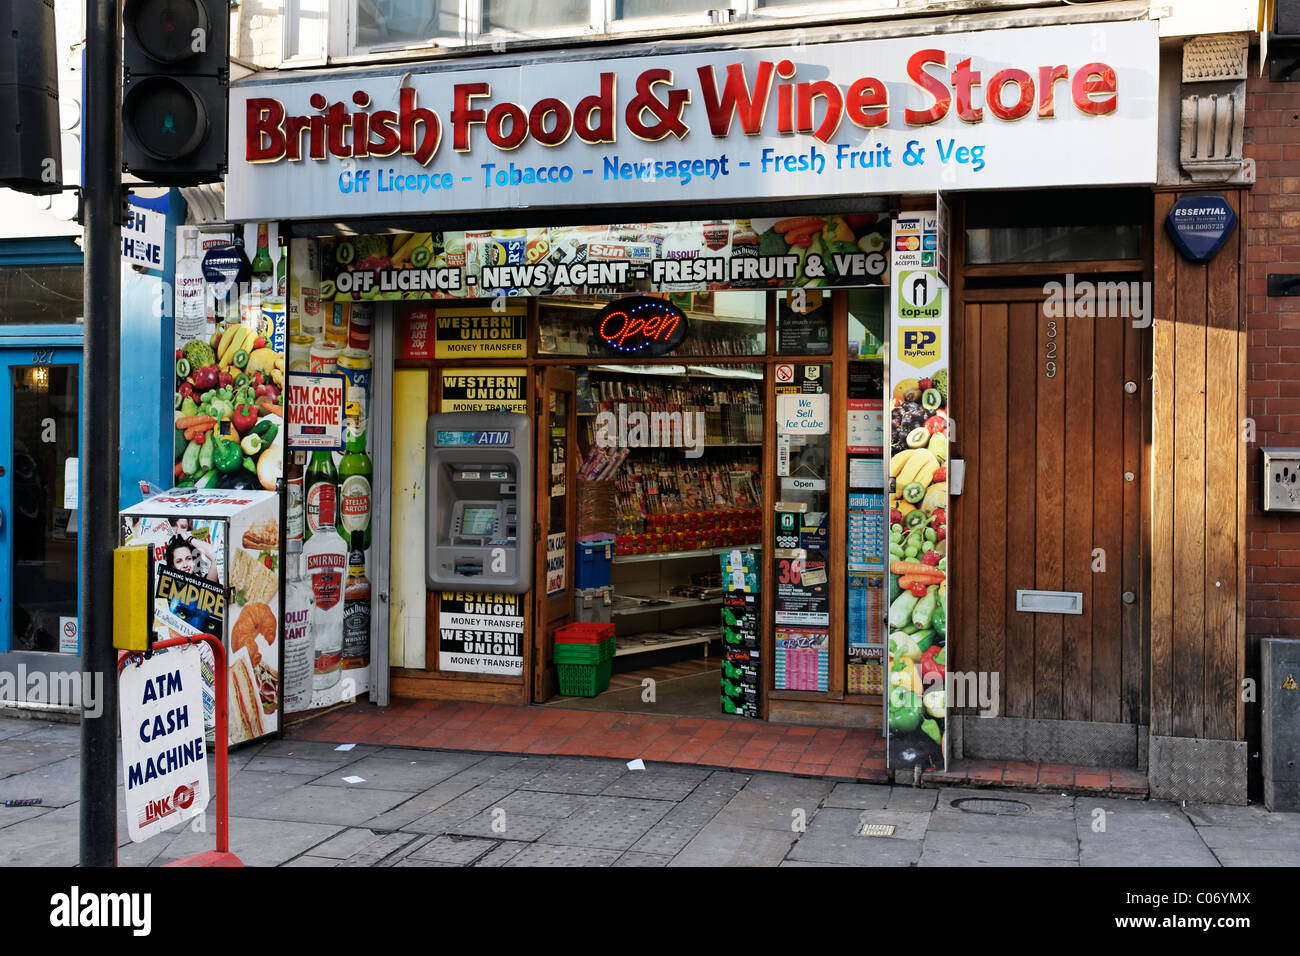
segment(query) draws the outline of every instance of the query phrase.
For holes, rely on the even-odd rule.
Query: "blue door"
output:
[[[81,349],[57,344],[59,336],[28,335],[22,337],[23,344],[0,344],[0,652],[79,655],[79,559],[77,513],[80,429]]]

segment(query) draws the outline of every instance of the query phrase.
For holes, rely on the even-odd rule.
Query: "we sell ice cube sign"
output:
[[[209,801],[209,792],[205,746],[200,653],[197,645],[159,653],[138,665],[128,664],[119,679],[119,692],[125,801],[130,840],[138,843],[204,813]]]

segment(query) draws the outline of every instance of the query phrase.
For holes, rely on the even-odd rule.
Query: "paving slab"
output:
[[[993,831],[978,832],[962,831],[936,832],[933,817],[924,844],[925,850],[943,854],[954,865],[980,865],[982,861],[1009,858],[1022,859],[1025,865],[1033,865],[1042,860],[1066,860],[1077,862],[1079,855],[1078,843],[1072,832],[1033,835],[1004,833]]]
[[[477,867],[500,867],[505,865],[516,856],[533,844],[516,841],[504,841],[478,859],[473,865]]]
[[[934,810],[938,803],[939,791],[934,789],[895,785],[891,789],[889,801],[885,808],[891,810],[918,811],[927,811]]]
[[[624,763],[611,761],[585,761],[571,766],[546,770],[521,785],[519,789],[540,790],[565,793],[595,795],[608,788],[629,772]]]
[[[799,834],[787,858],[815,862],[843,863],[858,866],[900,865],[909,866],[916,862],[922,851],[921,838],[924,834],[924,814],[913,814],[911,819],[904,818],[900,813],[885,811],[863,811],[839,808],[824,808],[817,815],[804,833]],[[911,838],[862,837],[856,833],[862,814],[885,816],[915,837]]]
[[[848,864],[820,862],[786,859],[779,864],[780,867],[808,867],[823,868],[828,867],[832,868],[837,867],[848,867]]]
[[[498,805],[458,822],[447,825],[444,829],[445,833],[493,839],[509,839],[513,841],[530,842],[536,841],[555,826],[556,818],[517,813],[501,813]]]
[[[916,865],[920,867],[942,867],[946,868],[959,866],[1000,867],[1076,867],[1080,865],[1076,860],[1062,859],[1050,859],[1016,856],[1001,856],[990,854],[971,854],[963,852],[950,852],[945,849],[926,847]]]
[[[752,791],[747,787],[735,795],[727,804],[716,813],[711,822],[748,827],[760,827],[776,831],[793,833],[792,827],[799,819],[806,825],[817,815],[820,799],[816,793],[803,792],[802,797],[798,791],[786,795],[776,795],[760,791]]]
[[[284,867],[340,867],[343,862],[337,859],[323,857],[319,857],[308,854],[296,858],[283,864]]]
[[[267,820],[327,824],[339,827],[362,826],[415,794],[390,790],[367,790],[356,787],[337,788],[309,783],[267,797],[259,805],[241,810],[241,815]]]
[[[545,834],[543,842],[556,845],[590,847],[622,851],[630,850],[667,812],[670,805],[663,801],[601,796],[592,798],[590,802],[571,816],[557,823]]]
[[[751,794],[760,794],[774,799],[788,802],[790,806],[801,806],[810,809],[819,806],[833,790],[836,785],[833,781],[817,778],[802,778],[784,774],[764,773],[754,773],[744,787],[742,791]]]
[[[490,839],[459,835],[440,835],[426,842],[418,849],[409,854],[405,859],[414,860],[444,862],[465,866],[472,865],[489,851],[498,846],[498,841]]]
[[[1274,827],[1269,828],[1240,826],[1200,826],[1195,831],[1208,847],[1216,852],[1220,849],[1233,850],[1290,850],[1300,861],[1300,830]]]
[[[79,802],[81,797],[80,786],[80,756],[73,755],[0,779],[0,804],[9,799],[41,798],[43,806],[60,807]],[[119,777],[117,784],[120,795],[121,782]]]
[[[73,723],[21,720],[14,723],[26,725],[26,729],[18,729],[14,735],[0,734],[0,738],[7,736],[16,736],[24,740],[60,743],[76,749],[80,749],[80,722]]]
[[[603,795],[678,801],[688,796],[702,783],[707,780],[712,772],[705,768],[667,766],[649,763],[644,771],[629,771],[602,791]]]
[[[1256,848],[1248,849],[1238,849],[1221,847],[1213,851],[1220,865],[1224,867],[1285,867],[1292,868],[1296,866],[1297,854],[1292,850],[1273,850]]]
[[[454,826],[479,814],[485,810],[496,806],[514,791],[508,788],[495,787],[485,784],[480,784],[446,801],[442,805],[410,822],[402,825],[401,829],[413,832],[439,834]],[[370,824],[378,827],[380,817]]]
[[[1025,804],[1030,808],[1030,812],[1021,816],[995,816],[1000,820],[1015,820],[1030,817],[1036,819],[1074,820],[1075,796],[1053,793],[992,791],[987,789],[975,789],[953,788],[940,791],[935,809],[936,814],[956,814],[965,817],[977,817],[994,818],[993,814],[984,814],[963,810],[953,805],[955,801],[966,799],[991,800],[1013,800]]]
[[[538,843],[529,845],[503,865],[510,867],[598,867],[612,866],[622,853],[616,850],[574,845],[555,845]]]
[[[824,802],[824,807],[831,808],[859,809],[863,810],[874,809],[883,810],[888,806],[892,787],[888,785],[860,784],[855,783],[837,783]]]
[[[313,774],[298,774],[253,770],[242,770],[229,776],[228,796],[231,815],[255,815],[258,808],[289,791],[309,783],[318,778]],[[211,804],[215,809],[215,795]]]
[[[0,778],[8,778],[52,765],[78,755],[79,751],[76,741],[69,743],[34,740],[30,741],[12,737],[0,741]]]
[[[6,807],[0,806],[0,830],[10,826],[30,820],[52,812],[58,808],[42,805],[27,807]]]
[[[633,845],[632,851],[653,854],[665,854],[672,856],[682,851],[698,834],[707,821],[702,822],[696,826],[683,826],[668,822],[666,816],[662,821],[651,828]]]
[[[490,786],[495,777],[490,770],[476,765],[420,792],[370,821],[368,825],[375,829],[394,830],[408,828],[417,821],[454,800],[480,787]],[[498,799],[513,791],[513,787],[495,788],[499,790]]]
[[[1260,804],[1245,806],[1213,805],[1207,804],[1189,804],[1183,811],[1193,823],[1199,826],[1236,826],[1293,827],[1300,828],[1300,813],[1282,812],[1270,812]]]
[[[673,859],[669,866],[726,867],[778,866],[786,856],[794,842],[796,834],[788,830],[784,832],[767,828],[742,826],[720,822],[712,822],[704,827],[685,849]]]
[[[281,819],[270,820],[247,817],[232,817],[230,821],[230,849],[247,866],[277,866],[296,858],[340,831],[341,827],[319,823],[292,822]],[[155,862],[162,863],[195,855],[214,848],[215,821],[209,816],[205,823],[206,832],[195,832],[187,827],[181,830],[173,841],[160,853]]]
[[[510,794],[496,804],[508,815],[521,814],[559,819],[567,817],[590,803],[592,798],[581,795],[543,791],[518,790]]]
[[[394,865],[398,861],[404,858],[413,843],[425,839],[415,834],[392,832],[383,835],[357,853],[343,861],[341,865],[348,867],[365,867]]]
[[[30,732],[34,723],[43,728],[61,726],[56,724],[40,721],[35,721],[7,716],[0,716],[0,740]],[[75,738],[79,736],[79,729],[76,725],[72,725],[69,736]]]
[[[317,781],[318,785],[418,792],[453,776],[478,762],[478,758],[459,754],[408,751],[405,759],[397,759],[388,755],[365,756],[320,777]],[[355,776],[363,778],[363,783],[348,783],[345,778]]]
[[[615,867],[666,867],[673,857],[668,854],[661,854],[641,852],[630,850],[619,857],[613,865]]]
[[[79,859],[79,845],[78,828],[61,821],[52,820],[48,814],[17,826],[6,828],[0,841],[0,867],[15,866],[64,867],[77,866]]]
[[[378,842],[387,834],[384,832],[362,827],[350,827],[339,832],[335,835],[310,849],[310,855],[335,859],[342,861],[352,857]]]

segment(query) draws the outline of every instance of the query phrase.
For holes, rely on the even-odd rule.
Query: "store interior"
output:
[[[689,317],[692,335],[659,364],[575,364],[577,439],[577,547],[590,553],[593,543],[609,542],[613,554],[596,578],[576,581],[574,620],[613,624],[618,642],[608,689],[593,697],[557,695],[548,704],[573,709],[699,717],[757,715],[757,686],[751,691],[745,676],[762,671],[757,642],[745,639],[742,616],[728,598],[729,559],[747,554],[759,576],[769,569],[774,581],[756,581],[756,591],[801,572],[827,590],[830,469],[848,464],[833,461],[829,435],[779,438],[776,459],[778,502],[762,501],[765,434],[772,409],[765,408],[764,365],[743,359],[767,353],[768,308],[776,309],[777,350],[806,356],[791,382],[778,383],[775,392],[830,392],[832,292],[797,290],[789,293],[730,291],[673,294],[670,299]],[[850,398],[880,401],[883,387],[884,290],[848,291],[850,323]],[[782,633],[775,685],[780,689],[825,690],[829,663],[825,624],[813,610]],[[593,355],[591,315],[609,300],[588,296],[567,300],[542,300],[539,311],[539,355]],[[763,507],[783,509],[798,521],[792,538],[772,542],[776,563],[763,563]],[[864,662],[850,657],[846,686],[868,694]],[[857,640],[875,644],[864,617]],[[846,607],[846,595],[830,595],[830,607]],[[786,552],[806,554],[801,560],[779,559]]]

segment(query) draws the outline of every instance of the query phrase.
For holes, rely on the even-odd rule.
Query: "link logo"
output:
[[[897,330],[898,338],[898,359],[917,368],[922,368],[939,361],[941,348],[941,328],[934,326],[901,327]]]

